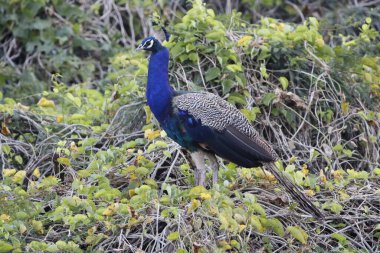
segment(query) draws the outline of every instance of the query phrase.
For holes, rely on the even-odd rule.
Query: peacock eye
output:
[[[154,43],[154,40],[149,40],[144,43],[144,48],[148,49],[152,47]]]

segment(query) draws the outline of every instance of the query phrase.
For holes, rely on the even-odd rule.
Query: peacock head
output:
[[[155,52],[159,51],[163,46],[161,44],[155,37],[151,36],[144,39],[143,39],[139,46],[138,45],[137,50],[144,50],[148,51]]]

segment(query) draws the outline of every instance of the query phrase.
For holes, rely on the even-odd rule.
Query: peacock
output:
[[[213,184],[217,183],[219,166],[215,155],[232,162],[240,166],[250,168],[266,165],[268,169],[302,207],[316,217],[322,217],[322,213],[316,208],[310,200],[305,197],[297,186],[278,170],[274,163],[279,158],[272,146],[262,138],[241,112],[235,107],[217,95],[206,92],[176,91],[170,86],[168,76],[169,50],[164,46],[153,35],[143,39],[137,49],[152,52],[149,61],[146,94],[147,103],[155,117],[168,136],[184,148],[188,150],[195,165],[195,184],[205,186],[206,180],[206,170],[205,159],[208,159],[213,172],[212,179]],[[169,37],[164,28],[167,41]]]

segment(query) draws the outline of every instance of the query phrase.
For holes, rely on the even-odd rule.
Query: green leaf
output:
[[[170,233],[167,237],[167,239],[173,241],[178,239],[180,235],[178,231]]]
[[[15,156],[14,160],[15,158],[15,160],[18,164],[22,164],[23,163],[23,159],[20,155],[16,155],[18,156]]]
[[[4,241],[0,240],[0,253],[7,252],[11,251],[13,248],[14,247],[10,244]]]
[[[251,215],[249,222],[250,222],[250,226],[251,224],[255,230],[259,232],[264,232],[265,230],[263,226],[260,221],[259,217],[253,215],[252,217]]]
[[[294,172],[296,168],[294,164],[290,164],[292,165],[288,165],[285,169],[285,171],[289,173],[293,173]]]
[[[166,142],[162,141],[156,141],[155,143],[156,147],[164,148],[168,147],[168,144]]]
[[[35,19],[31,25],[31,28],[38,30],[41,30],[51,27],[51,25],[52,25],[50,20],[48,20],[36,19],[36,21]]]
[[[152,143],[152,144],[149,145],[146,151],[149,153],[150,153],[154,150],[156,149],[156,145]]]
[[[288,86],[289,83],[287,78],[282,76],[282,77],[279,78],[279,83],[280,81],[283,90],[286,90]]]
[[[31,241],[28,246],[29,248],[33,250],[33,252],[52,252],[47,250],[48,246],[48,244],[44,242],[36,241]],[[59,250],[57,249],[58,250],[54,252],[56,252]]]
[[[241,65],[237,64],[230,64],[225,67],[230,71],[235,73],[236,72],[242,71],[242,69]]]
[[[260,114],[260,109],[257,107],[252,108],[251,110],[247,109],[242,109],[240,110],[249,121],[254,122],[256,118],[256,116],[259,112]]]
[[[26,219],[29,217],[27,213],[22,211],[18,211],[20,212],[16,212],[15,215],[16,218],[21,220]]]
[[[343,146],[340,144],[338,144],[334,146],[333,149],[334,151],[341,152],[343,151]]]
[[[189,55],[185,54],[183,54],[179,56],[179,60],[182,62],[187,61],[185,60],[189,59]]]
[[[190,198],[195,199],[193,198],[197,198],[203,193],[208,193],[208,191],[202,186],[196,186],[191,189],[190,188],[189,194]]]
[[[218,216],[220,223],[221,223],[220,230],[227,230],[229,226],[228,218],[226,216],[224,212],[222,214],[221,212]],[[252,220],[252,217],[251,218]]]
[[[188,43],[186,46],[186,51],[187,53],[195,49],[197,47],[192,43]]]
[[[292,236],[303,244],[305,244],[307,243],[308,235],[301,227],[297,226],[289,226],[288,225],[287,230]]]
[[[324,203],[322,206],[323,209],[328,209],[332,211],[332,212],[336,214],[341,214],[339,213],[343,210],[343,206],[336,202],[327,202],[329,203]]]
[[[377,64],[377,58],[364,57],[360,59],[361,63],[361,64],[365,65],[373,69],[376,69],[378,65]],[[369,75],[367,77],[366,79],[370,79],[368,80],[369,82],[372,78],[372,77],[369,73],[364,73]]]
[[[136,174],[143,176],[149,174],[150,171],[148,169],[144,167],[139,167],[135,170]]]
[[[98,142],[99,141],[95,138],[87,138],[85,139],[81,142],[81,143],[83,147],[86,147],[91,146]]]
[[[312,161],[320,155],[320,154],[316,149],[312,148],[310,151],[310,159],[308,160]]]
[[[2,151],[7,155],[9,155],[11,150],[10,146],[6,144],[3,144],[2,147]]]
[[[352,157],[353,152],[352,151],[348,149],[344,149],[343,152],[347,157]]]
[[[365,171],[356,171],[352,169],[348,169],[347,171],[348,175],[348,179],[362,179],[367,180],[369,176],[369,173]]]
[[[193,62],[197,62],[198,60],[198,54],[196,53],[191,53],[188,55],[188,59],[189,59]]]
[[[70,160],[68,159],[70,158],[63,157],[59,157],[57,160],[59,164],[67,166],[70,166],[71,164]]]
[[[79,97],[74,97],[71,93],[67,93],[66,95],[68,99],[72,102],[78,107],[82,106],[81,105],[81,101]]]
[[[246,97],[243,95],[239,93],[234,93],[236,92],[229,94],[228,100],[230,103],[237,104],[246,105],[247,101],[246,103]]]
[[[314,17],[309,17],[309,21],[312,26],[316,28],[318,28],[319,27],[319,23],[317,19]]]
[[[339,204],[334,202],[335,203],[332,203],[330,208],[332,212],[337,213],[335,214],[339,214],[343,209],[343,206]]]
[[[185,52],[185,47],[183,42],[182,42],[177,43],[173,48],[171,48],[170,52],[171,50],[171,55],[175,58],[180,56],[181,55]]]
[[[380,168],[375,168],[373,171],[375,175],[380,176]]]
[[[339,241],[339,243],[343,246],[347,245],[347,238],[342,234],[338,233],[334,233],[330,236],[333,238]]]
[[[261,63],[260,68],[260,72],[261,74],[265,79],[269,77],[269,76],[267,72],[267,70],[265,64]]]
[[[216,78],[219,76],[220,76],[221,72],[219,68],[217,67],[213,67],[209,69],[208,69],[205,75],[205,78],[206,82],[207,82]]]
[[[17,183],[20,184],[22,183],[24,178],[26,174],[26,171],[22,170],[24,171],[19,171],[14,175],[12,180]]]
[[[265,106],[269,106],[276,97],[277,97],[276,94],[272,93],[269,93],[265,94],[262,98],[261,103],[265,105]]]
[[[223,94],[225,94],[229,93],[231,89],[235,86],[235,81],[234,81],[230,79],[226,79],[222,81]]]
[[[206,34],[205,37],[210,40],[218,41],[223,37],[225,36],[225,32],[221,30],[217,31],[212,31]]]
[[[241,247],[240,243],[239,242],[235,240],[231,240],[230,242],[231,246],[232,246],[237,249],[240,249]]]
[[[40,235],[44,233],[44,229],[43,225],[41,221],[33,220],[31,222],[33,229],[38,233],[36,234],[40,234]]]
[[[253,203],[252,206],[253,210],[257,213],[264,217],[266,216],[265,209],[258,203]]]
[[[66,248],[67,243],[61,240],[60,240],[55,243],[58,248],[58,249],[63,250]]]
[[[268,219],[268,223],[267,226],[272,229],[275,233],[281,237],[283,237],[285,233],[283,225],[278,219],[274,218],[270,219]]]
[[[59,183],[59,179],[53,176],[49,176],[43,179],[42,180],[40,185],[38,186],[41,187],[49,187],[57,185]]]

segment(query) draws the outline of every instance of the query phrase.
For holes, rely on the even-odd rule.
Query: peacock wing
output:
[[[271,162],[277,160],[277,155],[271,146],[259,136],[257,132],[241,112],[232,105],[218,96],[211,93],[187,93],[178,95],[173,98],[173,105],[180,114],[188,118],[193,118],[192,123],[186,130],[201,146],[214,152],[218,155],[239,165],[246,167],[252,167],[260,165],[263,162]]]

